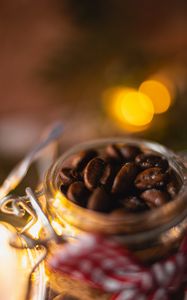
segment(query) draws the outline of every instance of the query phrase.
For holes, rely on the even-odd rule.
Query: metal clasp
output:
[[[26,188],[24,196],[20,196],[9,194],[9,192],[16,188],[25,176],[27,173],[31,165],[51,143],[55,143],[57,146],[57,141],[63,131],[63,127],[61,123],[58,123],[49,130],[45,136],[25,157],[10,173],[3,183],[0,188],[0,211],[7,216],[14,216],[20,219],[25,219],[25,225],[21,228],[17,229],[17,234],[11,239],[10,244],[17,249],[34,248],[40,252],[37,260],[29,275],[28,285],[25,300],[30,299],[32,283],[32,274],[40,264],[46,257],[48,253],[49,243],[51,240],[57,243],[63,243],[64,239],[58,236],[51,225],[50,222],[40,206],[36,193],[29,187]],[[39,220],[43,227],[41,228],[45,231],[44,238],[40,237],[36,239],[29,235],[29,229]],[[49,154],[48,164],[54,158],[55,148],[54,147],[52,152],[51,150]],[[18,234],[25,242],[20,245],[17,238]]]

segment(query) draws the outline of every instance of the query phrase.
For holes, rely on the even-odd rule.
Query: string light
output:
[[[37,221],[30,229],[29,227],[28,233],[34,238],[39,238],[39,235],[42,228],[42,226],[41,222]]]
[[[63,234],[63,229],[61,225],[59,224],[60,223],[54,220],[52,220],[51,224],[55,231],[59,236]]]

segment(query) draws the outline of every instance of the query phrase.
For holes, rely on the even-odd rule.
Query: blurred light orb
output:
[[[139,90],[142,94],[143,93],[149,97],[153,103],[154,109],[155,114],[158,114],[166,112],[171,104],[171,96],[169,91],[167,87],[162,83],[156,80],[149,80],[145,81],[140,85]]]
[[[122,122],[126,121],[124,118],[123,109],[123,105],[125,96],[128,94],[128,93],[136,91],[132,88],[128,88],[122,87],[124,88],[120,88],[113,90],[113,93],[111,94],[110,103],[109,107],[111,115],[112,115],[117,119]]]
[[[127,123],[137,126],[144,126],[148,124],[152,121],[154,114],[154,108],[152,102],[148,96],[142,93],[137,91],[132,91],[134,92],[130,92],[126,93],[122,99],[120,109],[123,116]]]
[[[103,101],[104,107],[106,111],[112,119],[114,119],[119,127],[129,132],[136,132],[145,130],[152,119],[154,114],[154,110],[153,105],[149,97],[134,89],[134,88],[119,86],[117,87],[113,87],[108,89],[104,91],[103,96]]]

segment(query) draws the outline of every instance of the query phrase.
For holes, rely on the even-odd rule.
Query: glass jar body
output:
[[[64,153],[52,167],[47,172],[44,182],[44,192],[46,199],[46,210],[52,225],[58,234],[63,234],[73,236],[81,235],[81,233],[100,234],[108,236],[118,242],[123,246],[129,249],[144,263],[151,263],[176,251],[180,243],[186,232],[187,224],[187,172],[183,160],[177,155],[163,146],[153,142],[133,139],[119,138],[113,138],[111,139],[103,139],[82,144],[75,147]],[[109,144],[115,144],[131,144],[139,146],[145,151],[153,151],[163,156],[168,160],[170,165],[176,171],[181,183],[181,187],[179,192],[174,200],[157,209],[138,214],[130,214],[125,218],[112,216],[91,211],[78,206],[67,199],[60,191],[60,187],[59,172],[64,161],[77,152],[88,149],[98,148],[102,148]],[[98,295],[94,298],[92,289],[86,290],[84,285],[84,294],[88,296],[83,296],[83,288],[78,285],[75,290],[81,291],[81,299],[98,299]],[[60,286],[56,281],[60,278],[59,274],[51,274],[56,287]],[[72,280],[64,275],[63,279],[68,285],[72,286]],[[100,299],[108,299],[109,296],[103,293],[103,297],[99,296]]]

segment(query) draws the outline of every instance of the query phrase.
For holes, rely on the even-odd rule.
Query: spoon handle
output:
[[[24,159],[15,166],[4,181],[2,185],[0,187],[0,199],[4,197],[12,190],[16,188],[18,184],[19,184],[26,174],[30,166],[33,162],[35,160],[36,160],[43,150],[50,144],[59,138],[63,131],[63,127],[61,123],[55,123],[50,129],[46,137],[39,143],[26,155]]]

